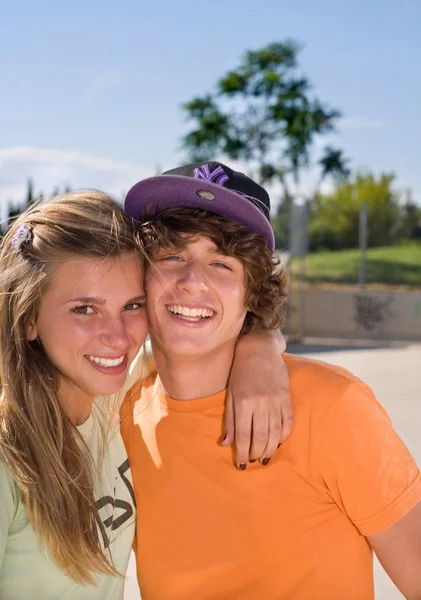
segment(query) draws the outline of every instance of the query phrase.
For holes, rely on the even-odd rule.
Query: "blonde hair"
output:
[[[10,472],[19,489],[28,514],[42,547],[47,549],[56,565],[75,581],[84,584],[94,584],[99,573],[118,575],[110,559],[102,552],[98,528],[102,527],[95,505],[93,486],[94,467],[88,450],[77,430],[65,413],[58,399],[58,374],[46,355],[41,344],[27,339],[29,324],[36,322],[40,301],[49,284],[54,264],[71,256],[107,258],[116,257],[123,252],[140,252],[142,247],[134,225],[123,213],[119,205],[108,196],[99,192],[89,191],[64,194],[30,208],[16,220],[2,241],[0,256],[0,457]],[[22,231],[27,232],[27,238],[16,243]]]

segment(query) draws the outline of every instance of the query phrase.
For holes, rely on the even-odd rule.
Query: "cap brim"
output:
[[[128,192],[124,202],[124,213],[138,222],[144,220],[144,215],[153,216],[169,208],[180,207],[186,207],[201,208],[228,218],[245,226],[250,232],[259,234],[266,239],[268,247],[272,252],[275,248],[274,234],[269,222],[259,209],[253,205],[251,201],[226,187],[202,180],[181,176],[162,175],[143,180],[134,185]]]

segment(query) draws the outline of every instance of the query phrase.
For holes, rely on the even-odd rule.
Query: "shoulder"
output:
[[[313,410],[325,411],[340,401],[343,396],[351,394],[356,396],[360,394],[373,396],[370,388],[354,375],[344,368],[323,362],[294,355],[284,354],[284,359],[288,370],[293,401],[296,406],[309,406]]]
[[[9,472],[4,463],[0,460],[0,494],[3,500],[3,494],[8,491],[13,494],[17,491],[17,487],[13,480],[13,479]]]
[[[20,496],[19,490],[8,470],[2,461],[0,461],[0,496],[1,500],[0,505],[0,521],[2,524],[6,521],[11,522],[19,506]]]
[[[359,381],[358,378],[344,368],[321,361],[307,358],[298,355],[294,355],[285,353],[283,356],[291,378],[298,381],[305,377],[318,382],[319,384],[339,386],[339,387],[346,386],[350,383],[355,381]]]
[[[390,427],[390,420],[389,416],[374,394],[370,387],[353,374],[341,367],[318,361],[297,356],[285,355],[285,362],[289,372],[292,401],[297,423],[299,418],[313,423],[319,431],[327,425],[333,431],[340,432],[342,427],[348,427],[350,422],[356,423],[365,420],[373,425],[382,423]]]

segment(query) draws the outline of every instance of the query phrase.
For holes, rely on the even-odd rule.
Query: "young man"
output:
[[[138,508],[136,550],[138,578],[143,600],[262,600],[370,600],[374,597],[372,549],[407,599],[421,599],[421,476],[416,464],[369,388],[343,369],[298,357],[284,356],[289,372],[295,421],[292,433],[269,464],[262,468],[252,464],[245,475],[232,468],[231,450],[214,443],[222,418],[226,386],[238,337],[254,327],[271,328],[282,323],[286,279],[272,261],[273,234],[269,221],[269,198],[265,190],[247,177],[217,162],[182,167],[136,184],[126,198],[125,211],[136,219],[149,218],[144,227],[151,264],[147,272],[147,308],[153,349],[158,373],[133,386],[122,406],[122,429],[134,478]]]

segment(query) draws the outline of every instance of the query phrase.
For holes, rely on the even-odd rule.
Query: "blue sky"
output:
[[[299,63],[321,99],[344,112],[336,135],[325,141],[340,146],[352,160],[351,168],[396,172],[398,189],[410,188],[421,203],[421,176],[419,149],[421,134],[421,0],[329,0],[285,2],[281,0],[215,0],[207,3],[190,0],[142,2],[138,1],[77,0],[67,3],[16,0],[3,5],[0,32],[0,202],[23,197],[27,176],[33,176],[36,190],[48,192],[57,186],[94,187],[121,195],[137,180],[184,161],[179,145],[180,136],[188,130],[180,106],[184,102],[211,89],[218,77],[237,65],[245,50],[259,48],[270,42],[293,38],[303,45]],[[313,171],[304,175],[300,191],[311,191],[315,178]]]

